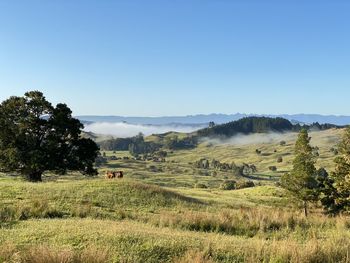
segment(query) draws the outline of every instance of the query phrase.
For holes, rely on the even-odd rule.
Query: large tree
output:
[[[317,175],[317,171],[315,167],[315,158],[313,154],[313,150],[310,144],[310,138],[306,129],[302,129],[299,134],[295,146],[295,158],[293,162],[293,167],[290,173],[288,173],[282,176],[281,181],[282,186],[286,189],[295,197],[299,200],[303,202],[304,212],[306,217],[308,214],[308,202],[317,200],[318,194],[317,187],[318,189]]]
[[[29,181],[41,181],[43,172],[48,171],[52,171],[60,174],[64,174],[69,170],[76,170],[86,174],[92,175],[97,173],[93,166],[98,153],[98,147],[91,139],[81,138],[81,131],[83,127],[80,121],[72,117],[72,111],[64,104],[59,104],[54,107],[47,101],[42,93],[38,91],[26,92],[23,97],[11,97],[0,104],[0,169],[7,171],[16,171],[22,173]]]
[[[339,155],[335,160],[336,168],[335,166],[335,171],[331,173],[330,179],[327,184],[325,190],[328,190],[323,192],[324,196],[322,202],[327,211],[331,213],[350,213],[350,126],[345,131],[345,132],[341,141],[338,147]]]

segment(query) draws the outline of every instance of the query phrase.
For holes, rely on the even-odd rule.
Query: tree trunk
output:
[[[308,210],[307,201],[304,201],[304,212],[306,218],[308,215]]]
[[[27,180],[31,182],[41,182],[42,180],[42,172],[40,171],[33,171],[29,173],[26,176]]]

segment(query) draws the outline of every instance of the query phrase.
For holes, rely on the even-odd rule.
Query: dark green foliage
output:
[[[232,180],[227,180],[225,181],[220,185],[220,189],[223,190],[232,190],[236,189],[236,181]]]
[[[309,131],[318,130],[326,130],[336,128],[343,128],[343,126],[340,126],[332,124],[327,123],[323,124],[318,124],[320,123],[316,122],[310,125],[306,125],[306,124],[303,125],[297,124],[293,126],[293,131],[298,132],[302,130],[303,129],[305,129]]]
[[[169,149],[172,150],[191,149],[195,148],[196,147],[198,142],[196,137],[195,136],[191,136],[180,139],[179,140],[178,136],[174,136],[170,138],[168,138],[166,139],[164,147]]]
[[[343,136],[342,140],[338,147],[339,155],[335,160],[336,166],[335,171],[331,175],[329,179],[324,181],[325,188],[323,192],[324,196],[323,202],[322,202],[327,211],[331,213],[350,213],[350,127],[348,127],[345,132]]]
[[[141,134],[140,134],[134,137],[132,142],[129,146],[129,151],[131,155],[136,157],[141,154],[153,153],[157,151],[160,147],[161,146],[157,144],[152,142],[148,142],[144,141],[144,136]]]
[[[339,212],[340,210],[338,206],[336,205],[335,200],[337,197],[337,193],[335,187],[333,186],[334,182],[334,179],[330,177],[328,173],[324,168],[320,168],[317,172],[317,179],[320,196],[319,198],[327,214],[334,214]]]
[[[125,151],[129,150],[129,146],[133,143],[133,139],[135,138],[115,138],[117,139],[112,139],[103,141],[98,143],[98,144],[102,150],[111,151]]]
[[[303,129],[299,134],[295,146],[295,158],[293,162],[293,166],[292,171],[288,174],[283,175],[281,179],[281,185],[291,193],[296,198],[303,202],[305,215],[307,215],[307,204],[308,202],[317,200],[318,194],[318,183],[316,179],[317,173],[315,166],[315,161],[313,151],[313,149],[310,145],[310,141],[311,139],[308,134],[307,130]]]
[[[303,128],[307,128],[309,130],[326,130],[336,128],[342,128],[342,126],[340,126],[333,124],[326,123],[324,124],[320,124],[317,122],[314,123],[310,125],[304,125]]]
[[[263,133],[272,132],[278,132],[293,131],[298,132],[303,129],[310,130],[325,130],[333,128],[341,128],[341,126],[330,124],[324,124],[314,123],[310,125],[305,125],[301,126],[300,124],[293,125],[289,120],[283,118],[257,117],[246,117],[239,120],[219,125],[215,125],[208,128],[202,129],[197,132],[200,137],[230,137],[239,134]],[[284,140],[281,145],[285,145]]]
[[[200,160],[195,162],[195,164],[194,164],[196,168],[207,169],[209,169],[210,165],[209,166],[209,161],[207,159],[203,158],[204,159],[200,159]]]
[[[253,174],[257,172],[257,169],[255,165],[253,164],[249,164],[243,163],[241,167],[240,166],[241,172],[241,174],[244,175],[249,175]]]
[[[283,157],[281,156],[277,158],[277,163],[282,163],[283,161]]]
[[[241,166],[236,165],[233,161],[231,164],[227,163],[224,163],[214,159],[210,162],[207,159],[203,158],[194,163],[194,167],[196,168],[205,169],[213,169],[225,172],[231,172],[235,175],[240,176],[253,174],[253,173],[257,172],[256,166],[252,164],[251,165],[243,163]]]
[[[269,170],[274,172],[277,171],[277,167],[275,166],[269,166]]]
[[[64,104],[58,104],[55,108],[47,101],[41,92],[35,91],[25,93],[25,97],[11,97],[0,104],[0,167],[6,171],[17,171],[24,175],[29,181],[41,181],[42,173],[49,170],[59,174],[63,174],[70,170],[78,170],[89,175],[96,174],[96,170],[92,167],[98,152],[98,147],[91,139],[81,138],[81,131],[83,126],[77,119],[73,118],[71,110]]]
[[[285,119],[281,118],[255,117],[246,117],[248,118],[243,118],[239,120],[220,125],[217,125],[213,127],[204,129],[198,131],[198,135],[204,137],[220,136],[229,137],[240,133],[244,134],[257,133],[263,133],[272,131],[279,132],[290,131],[294,128],[291,122]]]
[[[339,150],[333,147],[330,149],[330,153],[331,151],[334,155],[338,155],[339,152],[337,151]]]
[[[145,143],[143,134],[139,134],[139,135],[133,137],[127,138],[120,138],[112,139],[100,142],[99,145],[101,149],[108,151],[124,151],[128,150],[135,157],[141,154],[153,153],[158,150],[161,146],[161,145],[151,142],[146,142]]]

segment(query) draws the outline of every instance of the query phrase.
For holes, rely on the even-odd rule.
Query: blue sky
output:
[[[42,90],[52,103],[66,102],[76,114],[145,116],[182,115],[202,113],[264,113],[273,114],[290,113],[350,114],[349,100],[350,96],[350,3],[344,0],[296,0],[290,1],[254,0],[164,0],[160,1],[64,0],[33,1],[29,0],[0,0],[0,101],[11,95],[21,95],[28,90]]]

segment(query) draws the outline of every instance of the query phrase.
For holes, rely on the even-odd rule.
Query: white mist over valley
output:
[[[131,124],[123,122],[118,122],[114,123],[108,122],[94,122],[96,123],[85,124],[85,131],[103,135],[109,135],[120,138],[133,137],[141,132],[146,136],[154,134],[160,134],[170,132],[181,132],[188,133],[193,132],[199,129],[206,127],[206,125],[202,124],[191,125],[183,124],[154,125],[135,124]]]

